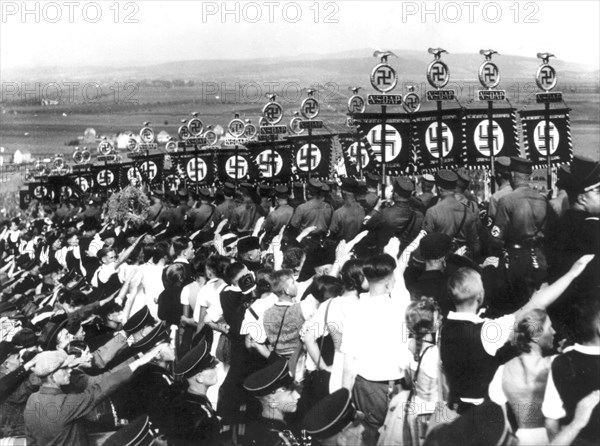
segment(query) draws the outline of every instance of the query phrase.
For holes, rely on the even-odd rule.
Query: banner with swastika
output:
[[[438,142],[438,134],[437,111],[432,110],[413,113],[414,137],[415,146],[418,151],[418,158],[419,162],[418,171],[426,173],[436,171],[440,168]],[[464,138],[462,124],[462,113],[460,109],[444,109],[442,113],[441,135],[442,163],[443,168],[456,168],[464,165],[463,154],[462,150]]]
[[[475,168],[490,168],[490,162],[491,152],[489,144],[489,123],[487,109],[470,109],[465,111],[463,122],[465,139],[464,150],[464,158],[468,167]],[[519,156],[519,137],[517,128],[516,113],[515,108],[493,108],[492,130],[493,140],[492,144],[494,157],[505,156]]]
[[[118,189],[120,186],[120,173],[119,175],[120,165],[110,164],[112,165],[100,166],[94,166],[90,169],[92,174],[92,177],[94,181],[94,191],[103,191],[107,189]]]
[[[220,182],[231,182],[236,180],[241,181],[253,181],[257,180],[259,176],[259,172],[257,164],[250,154],[248,150],[244,149],[239,149],[236,154],[234,149],[222,149],[217,152],[217,176]]]
[[[543,168],[547,166],[547,153],[545,133],[546,126],[544,110],[527,110],[525,111],[519,111],[522,127],[524,146],[526,155],[533,163],[535,168]],[[549,144],[552,165],[556,166],[572,162],[573,156],[573,147],[571,135],[569,108],[550,109]]]
[[[198,152],[192,155],[188,154],[175,154],[178,156],[172,156],[174,165],[176,166],[177,171],[182,172],[185,178],[192,183],[202,185],[212,185],[215,180],[215,170],[214,155],[212,151],[204,151],[202,152]]]
[[[399,175],[403,173],[409,173],[409,167],[412,157],[412,147],[411,122],[408,115],[396,113],[386,115],[385,131],[381,124],[381,114],[375,113],[354,114],[353,117],[357,123],[360,133],[365,135],[374,157],[373,161],[378,168],[385,159],[386,165],[386,173],[390,175]],[[382,156],[383,136],[382,132],[385,132],[385,158]]]
[[[375,156],[367,139],[361,133],[357,139],[356,134],[345,134],[343,135],[339,135],[339,140],[342,147],[342,152],[347,176],[357,178],[359,175],[359,167],[364,172],[369,172],[373,171],[378,167],[375,161]],[[359,152],[361,156],[360,160],[361,164],[359,166],[359,160],[358,156]]]
[[[330,135],[321,135],[310,138],[306,136],[298,136],[287,138],[293,144],[293,162],[299,177],[307,177],[310,171],[311,177],[328,178],[331,165],[331,145],[332,143]]]
[[[284,141],[266,142],[262,141],[250,142],[247,146],[251,156],[257,164],[259,179],[269,180],[273,179],[277,182],[285,182],[289,181],[292,175],[292,147],[290,142],[286,140]]]
[[[20,207],[22,210],[26,210],[28,208],[31,201],[34,197],[31,194],[29,190],[22,190],[20,191],[19,192],[19,201]]]

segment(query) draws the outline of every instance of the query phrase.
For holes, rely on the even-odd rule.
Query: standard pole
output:
[[[493,145],[494,141],[493,134],[493,101],[488,101],[488,133],[487,137],[488,141],[488,146],[490,150],[490,171],[492,179],[491,184],[491,192],[494,193],[495,191],[495,165],[494,149]]]
[[[443,169],[443,155],[442,132],[442,101],[437,101],[437,127],[436,131],[437,137],[437,145],[439,160],[439,169]]]
[[[383,105],[382,108],[382,127],[381,146],[382,144],[381,153],[382,164],[381,173],[381,184],[382,188],[381,193],[381,198],[385,200],[385,189],[386,183],[385,179],[386,175],[386,116],[387,106]]]

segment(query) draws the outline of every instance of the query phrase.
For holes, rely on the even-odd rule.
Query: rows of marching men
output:
[[[25,212],[0,224],[0,445],[367,445],[592,445],[600,440],[600,302],[598,264],[600,252],[600,163],[579,156],[558,171],[557,195],[550,199],[530,187],[531,162],[516,157],[496,159],[496,191],[487,201],[470,193],[471,172],[443,170],[416,179],[397,177],[382,191],[381,178],[371,174],[365,178],[275,186],[226,183],[216,189],[146,191],[152,200],[144,221],[109,221],[106,203],[97,197],[57,204],[34,200]]]

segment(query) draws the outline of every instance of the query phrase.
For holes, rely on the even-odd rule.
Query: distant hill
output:
[[[254,81],[258,82],[273,81],[283,82],[292,80],[309,85],[314,82],[336,82],[342,85],[361,85],[367,88],[369,74],[376,63],[372,49],[362,49],[326,55],[306,54],[293,57],[225,60],[195,60],[171,62],[147,66],[115,67],[108,66],[40,67],[34,70],[2,70],[3,81],[93,81],[97,82],[116,81],[140,81],[146,79],[173,80],[178,79],[207,82],[212,81]],[[388,60],[398,70],[400,82],[425,82],[425,71],[432,58],[426,51],[392,50],[399,56]],[[501,71],[502,78],[506,80],[532,81],[536,70],[540,63],[539,59],[517,56],[501,55],[494,58]],[[450,69],[452,81],[476,81],[478,68],[484,58],[478,54],[456,53],[443,56]],[[560,83],[581,82],[599,84],[600,72],[597,67],[555,60],[551,63],[557,70]]]

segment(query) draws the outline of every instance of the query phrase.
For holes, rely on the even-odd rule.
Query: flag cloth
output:
[[[545,110],[536,110],[518,111],[521,119],[524,147],[526,155],[533,163],[535,168],[543,168],[547,166],[547,153],[545,135]],[[550,109],[550,145],[551,165],[556,166],[572,162],[573,156],[573,147],[571,135],[569,108]]]
[[[325,179],[329,178],[331,163],[331,155],[332,135],[314,135],[310,138],[306,135],[289,137],[288,140],[292,145],[293,166],[295,167],[296,174],[301,178],[307,178],[310,172],[311,177]]]
[[[288,182],[292,176],[292,144],[287,140],[279,140],[274,142],[262,141],[252,142],[247,145],[249,151],[258,166],[258,178],[251,178],[256,181],[273,180],[277,183],[282,182]]]

